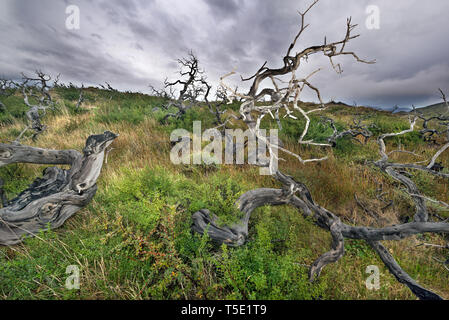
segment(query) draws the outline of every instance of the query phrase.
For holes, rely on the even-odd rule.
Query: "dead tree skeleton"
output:
[[[305,12],[301,14],[301,27],[283,59],[285,65],[278,69],[269,69],[265,64],[251,77],[243,80],[253,80],[251,88],[247,94],[242,94],[232,90],[222,80],[236,72],[232,72],[221,78],[221,85],[228,89],[232,95],[243,99],[240,111],[243,120],[256,137],[264,140],[270,151],[270,169],[274,177],[282,184],[282,188],[263,188],[247,191],[236,202],[236,206],[244,215],[240,222],[230,226],[218,226],[217,216],[206,209],[195,212],[192,217],[193,221],[192,230],[201,234],[206,232],[214,241],[232,246],[241,246],[248,240],[248,225],[252,212],[259,207],[267,205],[293,205],[303,216],[312,218],[316,225],[330,232],[332,239],[330,251],[325,253],[316,260],[309,269],[309,279],[312,281],[318,277],[325,266],[338,260],[344,255],[344,239],[357,239],[366,241],[379,256],[389,270],[399,281],[407,286],[419,299],[442,299],[436,293],[424,288],[415,281],[402,269],[389,252],[380,242],[384,240],[398,240],[424,233],[449,233],[449,222],[430,222],[425,201],[437,201],[423,196],[412,179],[403,174],[398,170],[420,170],[444,178],[449,178],[449,173],[434,170],[435,163],[440,155],[449,148],[449,124],[447,135],[447,143],[439,149],[426,166],[417,163],[407,164],[390,162],[390,155],[396,151],[387,152],[385,140],[389,138],[412,132],[416,123],[416,118],[410,119],[410,129],[397,133],[382,134],[377,139],[380,157],[374,164],[386,174],[404,185],[406,193],[413,199],[416,209],[413,222],[379,228],[349,225],[342,222],[338,215],[321,206],[314,201],[312,195],[305,184],[277,170],[272,170],[275,157],[275,149],[295,157],[303,164],[326,160],[326,157],[309,159],[304,159],[299,155],[271,143],[260,134],[260,125],[262,118],[269,114],[275,119],[274,113],[284,108],[286,117],[297,119],[290,107],[299,112],[306,121],[304,130],[298,142],[299,144],[326,147],[332,147],[334,143],[317,143],[306,138],[310,124],[309,114],[325,109],[318,89],[309,83],[309,78],[317,71],[302,79],[297,78],[295,74],[302,61],[314,54],[321,53],[328,57],[333,68],[338,72],[342,71],[341,66],[334,63],[333,58],[342,55],[351,55],[357,62],[374,63],[360,59],[354,52],[344,50],[348,42],[359,36],[350,34],[355,27],[348,18],[345,38],[340,41],[309,47],[294,55],[291,54],[299,37],[308,26],[304,20],[306,14],[319,1],[316,0]],[[299,95],[306,86],[316,92],[321,108],[306,111],[298,105]],[[291,75],[287,87],[280,89],[278,76]],[[368,134],[367,128],[359,126],[348,135],[361,134]],[[272,104],[268,106],[257,104],[266,95],[271,96]],[[259,90],[259,85],[266,79],[271,80],[273,87]],[[334,133],[336,139],[339,133]]]
[[[105,149],[118,137],[114,133],[107,131],[102,134],[89,136],[82,154],[75,150],[56,150],[44,149],[21,145],[17,143],[9,144],[0,144],[0,167],[15,163],[47,164],[54,165],[70,165],[70,169],[63,169],[56,167],[49,167],[44,170],[43,177],[35,180],[30,187],[8,202],[2,188],[4,182],[0,180],[0,197],[4,206],[0,210],[0,245],[11,245],[19,243],[26,237],[30,237],[42,230],[58,228],[70,217],[88,204],[96,193],[97,188],[96,183],[101,171],[105,154]]]
[[[222,128],[222,130],[226,130],[226,124],[228,120],[224,120],[222,117],[225,112],[227,111],[222,108],[228,103],[228,102],[226,89],[221,86],[219,86],[216,93],[216,99],[215,103],[213,103],[209,102],[207,97],[206,95],[206,100],[208,107],[209,111],[215,116],[215,123],[217,126],[217,128]]]
[[[99,88],[108,92],[112,95],[109,96],[109,100],[112,100],[115,95],[115,94],[119,92],[119,90],[118,90],[113,87],[107,82],[105,82],[105,85],[99,84]]]
[[[105,85],[101,84],[99,84],[99,87],[104,90],[113,92],[117,92],[118,90],[114,88],[107,82],[105,82]]]
[[[223,116],[227,111],[226,105],[234,102],[236,100],[230,100],[228,96],[227,90],[222,86],[218,86],[216,93],[216,101],[209,101],[208,94],[205,97],[205,101],[209,110],[211,114],[213,114],[215,118],[214,123],[215,125],[214,129],[220,129],[222,136],[226,139],[233,139],[225,132],[228,128],[228,123],[232,123],[232,118],[237,120],[240,118],[232,114],[226,117]],[[207,92],[210,92],[211,86],[206,83],[207,88],[208,88]]]
[[[50,88],[49,82],[52,80],[51,76],[47,75],[40,71],[36,71],[36,78],[32,78],[22,74],[23,81],[19,85],[24,98],[24,102],[29,109],[26,113],[28,124],[16,139],[18,143],[25,133],[29,130],[35,131],[32,136],[33,141],[37,139],[38,135],[42,134],[46,130],[47,126],[41,123],[41,119],[46,113],[48,109],[55,109],[56,106],[49,92]],[[33,104],[29,98],[34,98],[37,102],[37,104]]]
[[[333,147],[335,147],[337,143],[337,140],[341,139],[347,136],[351,137],[357,141],[356,137],[360,136],[364,137],[365,145],[369,139],[373,134],[370,130],[371,126],[363,125],[361,119],[353,119],[353,123],[349,129],[339,132],[335,124],[334,120],[330,118],[322,117],[324,121],[329,123],[333,131],[333,134],[327,138],[328,143]]]
[[[79,87],[70,81],[68,85],[61,83],[59,83],[59,76],[58,74],[58,78],[55,78],[53,87],[56,88],[62,88],[74,90],[78,90],[79,94],[78,99],[75,105],[75,110],[80,110],[82,106],[82,104],[88,100],[85,95],[85,89],[86,89],[83,83],[81,83],[81,87]],[[106,81],[106,83],[108,87],[104,87],[106,86],[99,84],[100,88],[104,90],[116,92],[116,89],[112,88]]]
[[[437,120],[443,122],[449,122],[449,104],[447,100],[446,96],[442,89],[439,89],[440,94],[442,99],[447,107],[447,111],[441,114],[435,115],[429,117],[425,117],[418,109],[414,109],[414,111],[417,115],[423,122],[422,127],[424,128],[419,132],[423,137],[425,141],[431,142],[437,144],[437,142],[434,137],[445,133],[445,131],[440,131],[436,129],[431,128],[427,127],[432,120]]]
[[[220,128],[223,132],[231,118],[223,119],[223,114],[227,111],[222,109],[225,104],[234,102],[229,99],[226,88],[219,86],[216,93],[216,101],[210,101],[209,99],[212,89],[212,87],[207,80],[204,70],[199,67],[199,60],[191,50],[188,57],[176,60],[180,66],[179,74],[182,78],[170,83],[167,78],[164,81],[164,88],[159,90],[150,84],[149,86],[152,95],[168,100],[168,103],[162,107],[167,110],[171,107],[175,107],[179,110],[175,113],[167,113],[162,120],[164,123],[169,117],[177,118],[181,118],[188,110],[197,105],[200,99],[205,103],[209,110],[215,117],[216,128]],[[180,92],[177,95],[177,86]]]
[[[185,113],[195,105],[201,97],[202,97],[206,102],[210,93],[211,87],[208,83],[205,75],[205,71],[199,67],[199,61],[192,51],[190,51],[187,57],[176,60],[180,66],[179,74],[181,78],[170,83],[166,78],[164,82],[164,89],[159,91],[150,86],[155,94],[169,99],[169,103],[163,107],[167,110],[173,106],[179,110],[175,113],[168,113],[162,120],[164,123],[168,118],[173,117],[177,119],[182,117]],[[178,96],[176,97],[176,87],[180,87]]]
[[[75,107],[76,110],[79,110],[80,109],[82,104],[86,99],[84,95],[84,85],[83,83],[80,89],[79,97],[77,103]]]

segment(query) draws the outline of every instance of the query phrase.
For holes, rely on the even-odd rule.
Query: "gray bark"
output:
[[[266,205],[283,205],[288,204],[295,207],[306,217],[311,217],[316,225],[331,232],[332,238],[332,246],[330,251],[324,254],[313,263],[309,271],[310,280],[315,279],[327,264],[338,261],[344,253],[344,238],[365,240],[372,246],[392,273],[402,283],[406,284],[419,299],[442,299],[438,295],[420,286],[404,272],[394,259],[386,254],[382,245],[377,241],[386,240],[400,240],[417,234],[428,233],[442,233],[449,234],[449,223],[441,222],[416,222],[379,228],[352,226],[344,223],[333,213],[315,203],[309,191],[305,185],[277,171],[276,177],[283,185],[283,189],[270,189],[264,188],[252,190],[245,193],[236,201],[236,205],[245,215],[240,222],[230,226],[217,227],[216,216],[204,209],[193,214],[193,223],[192,230],[201,234],[207,232],[211,239],[219,243],[224,243],[230,246],[239,246],[245,244],[248,238],[248,226],[251,213],[259,207]]]
[[[399,265],[384,246],[380,243],[376,241],[368,241],[369,245],[373,248],[390,271],[396,278],[399,282],[404,284],[418,297],[423,300],[444,300],[440,296],[436,294],[431,291],[426,289],[421,286],[406,273]]]
[[[117,138],[117,134],[107,131],[102,134],[89,136],[82,154],[74,150],[50,150],[24,146],[17,144],[0,144],[0,167],[13,163],[26,163],[64,165],[71,165],[70,169],[63,169],[56,167],[45,168],[42,178],[37,179],[25,190],[15,198],[6,202],[4,207],[0,209],[0,245],[12,245],[21,242],[24,237],[33,236],[40,231],[60,227],[70,217],[88,204],[95,194],[97,189],[96,182],[99,176],[103,163],[105,149]]]
[[[429,200],[422,195],[414,182],[398,169],[411,169],[425,171],[434,175],[447,178],[449,174],[442,172],[439,166],[435,166],[437,158],[449,147],[449,126],[447,132],[447,144],[438,151],[427,166],[421,166],[416,163],[410,164],[392,163],[386,150],[385,139],[413,132],[417,117],[410,119],[411,128],[398,133],[383,134],[377,138],[381,159],[373,163],[384,172],[405,186],[407,192],[413,199],[416,209],[413,222],[397,226],[391,226],[380,228],[350,226],[341,222],[337,215],[315,203],[309,191],[305,185],[277,171],[277,166],[273,166],[271,160],[269,166],[270,171],[283,185],[283,189],[258,189],[247,192],[236,202],[236,206],[245,214],[244,218],[236,225],[219,227],[216,223],[217,217],[205,209],[193,214],[193,230],[202,234],[207,232],[214,241],[238,247],[246,242],[248,235],[248,225],[251,212],[258,207],[265,205],[277,205],[288,204],[297,208],[304,216],[312,218],[316,225],[331,232],[332,242],[330,251],[324,254],[313,263],[308,276],[312,281],[327,264],[337,261],[344,253],[344,238],[361,239],[370,243],[391,272],[400,281],[405,284],[421,299],[440,299],[441,297],[417,285],[399,266],[378,241],[385,240],[398,240],[422,233],[449,233],[449,224],[444,222],[436,223],[428,222],[429,215],[425,201]],[[360,59],[354,52],[346,51],[346,44],[359,36],[351,34],[356,26],[352,24],[351,18],[347,18],[346,33],[342,40],[330,43],[325,39],[324,44],[309,47],[293,55],[292,53],[300,36],[308,26],[305,22],[305,15],[319,0],[315,0],[303,13],[299,12],[301,19],[301,27],[283,59],[283,66],[279,68],[268,68],[266,63],[252,76],[241,81],[252,81],[251,88],[246,95],[237,92],[224,83],[223,79],[236,73],[233,71],[219,78],[221,86],[243,100],[240,109],[241,118],[256,137],[260,138],[259,130],[262,119],[268,114],[277,119],[273,114],[283,107],[290,118],[297,119],[289,108],[290,102],[306,121],[306,125],[298,142],[303,145],[335,147],[338,139],[348,136],[363,136],[366,141],[373,135],[369,126],[362,125],[361,120],[355,120],[349,130],[339,132],[331,119],[329,119],[334,132],[326,144],[303,140],[307,135],[310,123],[309,114],[327,108],[323,104],[319,90],[307,80],[321,69],[318,69],[302,79],[296,78],[296,73],[303,60],[320,53],[329,58],[331,65],[338,73],[342,72],[341,65],[333,62],[334,57],[345,55],[352,56],[357,62],[370,63],[376,62]],[[321,104],[319,109],[304,111],[298,103],[300,94],[305,86],[314,91]],[[268,145],[271,157],[273,151],[281,151],[297,158],[302,164],[326,160],[328,157],[304,159],[299,155],[276,145]],[[287,88],[279,88],[278,83],[287,83],[278,77],[287,75],[292,76]],[[261,88],[262,81],[271,79],[274,88]],[[257,104],[267,95],[272,97],[270,105]],[[449,111],[449,105],[443,92],[440,90],[447,105]],[[278,159],[274,156],[269,159]]]

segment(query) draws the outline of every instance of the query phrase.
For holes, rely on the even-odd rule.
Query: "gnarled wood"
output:
[[[445,145],[437,151],[426,167],[415,163],[395,163],[390,161],[389,157],[392,153],[405,150],[394,151],[387,153],[385,139],[413,132],[417,118],[410,119],[410,128],[401,132],[381,134],[377,139],[381,158],[373,164],[406,187],[405,191],[413,200],[416,208],[413,222],[379,228],[347,225],[340,221],[337,215],[315,203],[309,190],[303,183],[299,182],[277,170],[277,166],[273,166],[274,155],[273,148],[295,157],[303,164],[310,162],[323,161],[327,157],[304,160],[300,155],[268,142],[259,135],[261,120],[268,114],[279,123],[279,110],[284,109],[287,117],[297,119],[290,107],[299,112],[306,122],[304,130],[298,142],[303,145],[334,147],[338,144],[337,140],[347,136],[364,136],[366,140],[372,136],[369,126],[363,126],[359,120],[349,130],[338,132],[331,118],[329,121],[334,131],[327,144],[317,143],[311,140],[304,140],[307,135],[311,119],[308,114],[325,109],[319,90],[307,80],[319,70],[312,73],[304,79],[297,79],[295,73],[302,62],[312,55],[322,53],[330,59],[331,64],[337,72],[341,72],[341,66],[333,63],[333,57],[344,55],[352,56],[357,62],[372,63],[374,61],[363,61],[354,52],[345,51],[347,43],[359,35],[350,35],[355,27],[348,18],[347,23],[346,34],[343,40],[331,43],[309,47],[294,55],[291,54],[299,37],[308,26],[304,20],[305,15],[319,0],[315,0],[301,16],[301,27],[283,59],[284,65],[277,69],[269,69],[266,62],[253,76],[242,81],[254,80],[248,94],[241,94],[226,85],[222,80],[236,73],[232,72],[220,78],[220,85],[230,92],[230,97],[238,97],[242,99],[240,111],[243,120],[253,134],[265,142],[270,152],[270,171],[277,180],[282,183],[282,189],[259,189],[248,191],[235,204],[246,216],[233,226],[217,226],[216,217],[205,208],[193,215],[193,230],[200,233],[207,232],[213,240],[233,246],[243,245],[248,237],[248,226],[251,213],[260,206],[289,204],[295,207],[306,217],[310,217],[317,226],[331,232],[332,238],[332,248],[313,263],[309,271],[309,276],[312,281],[328,263],[335,262],[344,255],[344,238],[364,240],[370,244],[393,275],[402,283],[408,286],[415,295],[421,299],[442,299],[438,295],[418,285],[397,263],[379,241],[384,240],[399,240],[422,233],[449,233],[449,222],[430,222],[426,202],[430,199],[423,196],[413,180],[401,173],[400,169],[420,170],[447,179],[449,175],[435,165],[439,156],[449,149],[449,121],[447,125],[447,140]],[[320,102],[320,108],[306,112],[298,103],[300,94],[306,86],[315,92]],[[286,88],[279,88],[278,83],[288,83],[278,78],[289,74],[291,78]],[[265,79],[270,79],[274,88],[259,88]],[[266,95],[271,96],[271,104],[267,105],[257,103]],[[428,128],[429,119],[423,119],[425,123],[424,128],[435,135],[440,132]],[[449,107],[444,93],[441,91],[444,100]],[[442,114],[434,119],[445,119]]]
[[[405,272],[402,269],[388,251],[381,243],[377,242],[373,242],[367,241],[370,245],[376,252],[392,274],[395,276],[398,281],[404,284],[409,287],[412,292],[418,297],[423,300],[443,300],[442,297],[436,294],[429,290],[422,287]]]
[[[107,131],[102,134],[89,136],[82,154],[74,150],[52,150],[36,148],[17,144],[0,144],[0,167],[13,163],[31,163],[40,164],[71,165],[70,169],[63,169],[56,167],[49,167],[44,170],[43,177],[37,179],[25,190],[15,198],[10,201],[5,201],[6,206],[0,209],[0,245],[11,245],[21,242],[24,236],[32,236],[41,230],[58,228],[70,217],[89,203],[95,194],[97,189],[96,182],[99,176],[103,163],[105,150],[118,135]]]

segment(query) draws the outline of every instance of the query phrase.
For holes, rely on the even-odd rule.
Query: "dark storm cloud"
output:
[[[2,47],[2,54],[0,58],[0,68],[10,76],[19,77],[20,72],[24,71],[29,74],[35,70],[39,69],[54,75],[61,73],[63,80],[96,85],[107,81],[113,84],[117,84],[119,88],[139,90],[145,87],[145,83],[154,79],[140,75],[130,68],[125,61],[118,60],[110,51],[104,49],[102,41],[106,35],[84,31],[80,28],[80,32],[72,31],[65,29],[65,5],[58,5],[51,1],[29,1],[16,1],[9,3],[7,9],[10,17],[17,17],[6,23],[9,31],[1,36],[11,45]],[[110,18],[113,14],[106,9],[105,14]]]
[[[109,82],[118,89],[147,91],[147,84],[160,85],[166,76],[173,78],[177,67],[175,61],[192,49],[199,58],[211,81],[217,84],[220,76],[236,68],[243,76],[251,75],[267,60],[269,67],[280,67],[287,48],[298,30],[300,18],[296,10],[304,10],[311,1],[284,0],[280,1],[248,0],[210,0],[182,1],[107,0],[91,2],[86,0],[61,1],[1,0],[0,8],[0,75],[18,78],[21,72],[31,73],[35,68],[56,74],[61,72],[63,81],[91,84]],[[378,60],[375,65],[359,64],[347,56],[337,60],[343,64],[344,74],[336,75],[324,57],[314,57],[298,71],[298,76],[305,75],[319,67],[324,69],[311,80],[320,88],[324,98],[388,108],[396,104],[406,108],[412,104],[421,106],[438,101],[436,90],[440,87],[449,91],[449,43],[447,39],[449,2],[441,0],[426,2],[415,0],[321,0],[306,18],[310,26],[298,42],[297,52],[306,46],[321,44],[326,35],[329,42],[344,37],[346,17],[352,16],[361,36],[347,46],[364,58]],[[65,28],[66,7],[72,4],[79,6],[81,13],[81,29],[69,30]],[[380,10],[380,30],[368,30],[365,26],[367,5],[377,5]],[[228,80],[243,89],[248,87],[236,77]],[[305,92],[303,99],[314,100],[312,92]]]
[[[227,17],[238,13],[239,9],[242,5],[243,1],[233,0],[224,1],[222,0],[205,0],[205,1],[210,8],[212,13],[219,18]]]

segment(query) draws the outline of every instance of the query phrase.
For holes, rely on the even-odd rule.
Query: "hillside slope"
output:
[[[233,202],[244,192],[255,188],[279,186],[273,178],[259,175],[259,168],[248,165],[173,165],[170,160],[170,133],[178,127],[192,131],[193,120],[201,120],[203,129],[214,127],[214,116],[204,107],[192,108],[183,119],[160,123],[166,113],[160,109],[164,99],[140,94],[114,92],[90,88],[86,90],[86,101],[80,110],[75,110],[77,92],[62,88],[52,92],[58,101],[59,111],[48,114],[44,120],[49,129],[36,141],[24,140],[23,144],[56,149],[82,149],[86,138],[91,134],[108,130],[121,134],[114,143],[98,182],[98,192],[88,207],[78,213],[59,229],[46,232],[17,246],[0,248],[0,298],[5,299],[416,299],[407,288],[397,282],[372,250],[362,241],[350,240],[345,243],[346,254],[341,260],[326,267],[318,281],[310,284],[307,278],[308,267],[318,256],[329,250],[330,236],[289,207],[265,207],[257,210],[250,222],[250,241],[240,248],[216,247],[206,237],[190,233],[191,215],[199,209],[208,208],[224,222],[236,221],[240,214],[233,209]],[[305,122],[284,119],[280,137],[286,147],[307,156],[329,156],[327,161],[303,165],[287,155],[279,165],[288,173],[308,186],[317,202],[339,214],[343,221],[356,225],[389,225],[410,219],[414,214],[411,199],[398,189],[396,183],[368,163],[378,158],[377,145],[373,137],[365,144],[345,138],[333,149],[314,149],[298,146],[297,142]],[[385,244],[407,272],[421,284],[449,299],[449,272],[433,258],[447,260],[447,251],[417,245],[424,242],[443,245],[448,241],[438,235],[424,235]],[[332,133],[332,129],[319,119],[323,116],[333,118],[339,127],[348,127],[356,114],[377,126],[372,130],[375,135],[407,129],[409,125],[407,117],[365,108],[334,105],[314,117],[308,138],[320,142]],[[0,143],[14,140],[24,127],[23,112],[25,108],[20,95],[8,97],[4,102],[7,111],[0,115]],[[9,198],[15,196],[40,174],[45,167],[22,164],[0,168],[0,177],[6,182],[5,189]],[[426,195],[444,201],[449,198],[449,187],[444,180],[419,172],[416,183]],[[415,152],[426,160],[437,148],[426,144],[416,132],[391,140],[389,147],[401,147]],[[377,264],[381,271],[381,290],[368,290],[365,285],[366,267]],[[80,290],[68,290],[64,287],[68,265],[78,265],[81,271]],[[376,219],[356,204],[354,194],[368,208],[380,215]],[[376,196],[381,185],[385,199],[393,201],[394,205],[388,207]],[[444,218],[449,217],[449,211],[435,206],[434,212]],[[397,153],[395,159],[415,161],[411,154]],[[446,153],[440,158],[444,167],[449,168],[449,157]],[[239,105],[231,105],[232,112],[236,113]],[[235,120],[233,128],[244,127]]]
[[[417,109],[424,114],[430,116],[438,114],[444,114],[448,112],[448,108],[445,103],[440,103],[432,105],[422,108]]]

